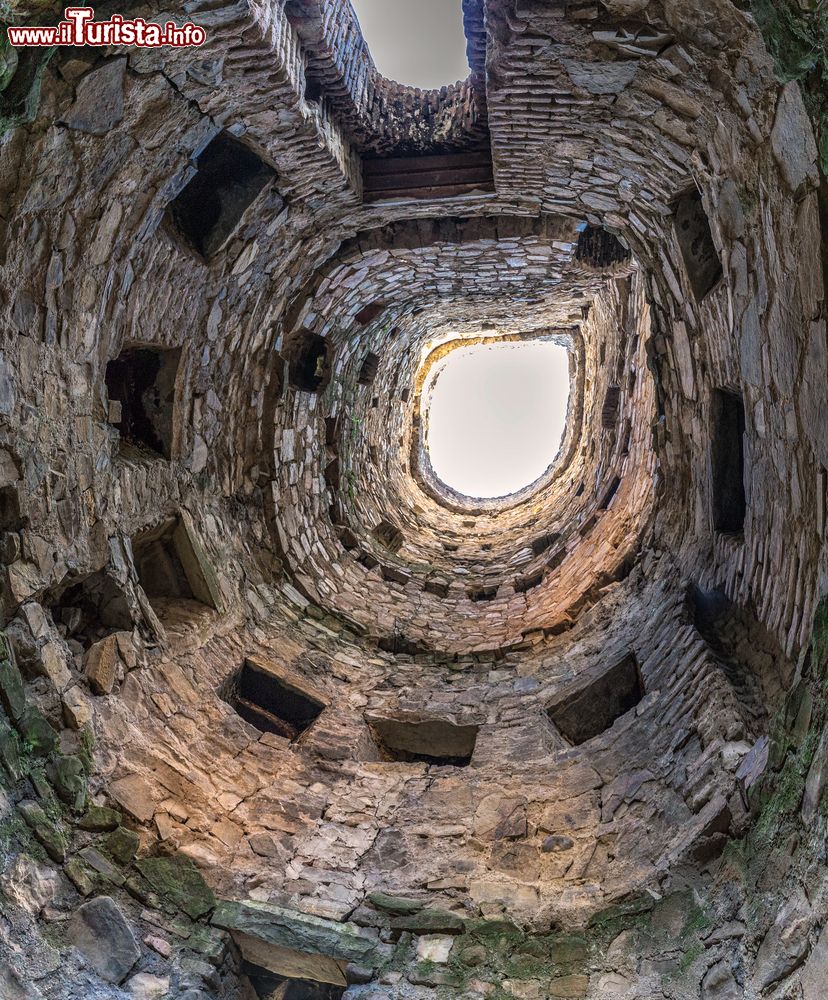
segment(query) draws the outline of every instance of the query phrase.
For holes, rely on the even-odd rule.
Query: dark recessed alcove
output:
[[[575,253],[575,258],[578,262],[587,264],[595,269],[603,269],[630,259],[631,253],[621,242],[617,237],[602,227],[598,226],[587,225],[580,233]]]
[[[673,207],[675,232],[695,299],[700,302],[719,281],[723,273],[721,262],[713,240],[710,224],[704,208],[701,193],[695,187],[675,200]]]
[[[602,427],[607,430],[614,428],[617,422],[621,396],[621,386],[613,385],[608,387],[605,395],[601,413],[601,417]]]
[[[283,354],[288,366],[288,383],[295,389],[308,392],[318,392],[326,387],[330,379],[330,367],[328,359],[328,346],[325,338],[310,331],[303,330],[284,348]]]
[[[207,260],[220,248],[236,229],[245,211],[266,186],[276,175],[274,169],[266,163],[251,149],[223,131],[213,139],[198,156],[195,163],[196,173],[167,208],[167,217],[175,230],[189,246]]]
[[[599,499],[598,510],[606,510],[610,505],[617,492],[620,487],[622,480],[620,477],[614,477],[609,486]]]
[[[366,356],[362,363],[358,377],[358,383],[362,385],[371,385],[376,377],[379,365],[379,356],[370,351]]]
[[[0,532],[17,532],[25,526],[25,519],[21,511],[19,490],[17,486],[13,484],[0,487]]]
[[[116,409],[110,412],[110,422],[119,429],[122,440],[141,448],[146,448],[167,459],[172,458],[177,376],[181,353],[179,349],[163,349],[154,347],[137,346],[127,348],[115,359],[107,364],[105,379],[110,406]]]
[[[516,593],[525,593],[541,585],[543,581],[543,571],[539,571],[531,575],[516,579],[514,586]]]
[[[477,725],[458,725],[450,721],[437,719],[408,719],[373,715],[366,718],[373,737],[382,754],[391,761],[461,767],[469,766],[473,755],[479,730]]]
[[[531,548],[534,555],[538,556],[556,544],[560,539],[559,533],[547,533],[535,539],[531,542]]]
[[[375,319],[384,311],[387,305],[384,301],[377,301],[368,304],[356,313],[354,319],[361,325],[366,326]]]
[[[392,635],[379,638],[377,642],[378,648],[383,651],[392,653],[396,655],[422,655],[434,652],[429,645],[419,640],[412,640],[398,631]]]
[[[389,521],[383,520],[373,529],[373,535],[379,541],[388,549],[393,552],[398,552],[404,543],[404,535],[398,528]]]
[[[289,678],[274,666],[248,657],[223,688],[221,696],[244,719],[260,731],[275,734],[294,741],[315,722],[326,706],[321,697],[314,694],[296,680]]]
[[[744,438],[746,425],[743,399],[736,393],[722,389],[714,390],[712,398],[712,423],[711,448],[713,522],[715,531],[725,534],[737,534],[743,531],[747,507],[745,484]]]
[[[105,571],[101,570],[81,578],[68,578],[44,597],[44,602],[50,609],[54,622],[65,635],[86,647],[117,631],[132,631],[133,619],[123,590],[116,580]]]
[[[487,602],[495,599],[498,591],[498,586],[477,586],[468,589],[467,594],[469,600],[476,603],[481,602]]]
[[[211,608],[217,608],[216,594],[208,579],[204,555],[181,519],[174,516],[156,527],[140,533],[132,539],[133,560],[140,583],[154,610],[163,618],[171,603],[193,600]]]
[[[323,81],[308,69],[306,69],[305,76],[305,100],[310,103],[317,104],[322,102],[324,91]]]
[[[347,988],[345,985],[336,985],[308,979],[287,978],[249,962],[244,962],[242,971],[248,978],[256,996],[261,1000],[341,1000]]]
[[[564,692],[559,699],[547,706],[547,714],[564,738],[574,745],[579,745],[597,736],[611,727],[616,720],[635,707],[645,695],[645,688],[636,657],[630,652],[607,670],[576,690],[568,694]]]

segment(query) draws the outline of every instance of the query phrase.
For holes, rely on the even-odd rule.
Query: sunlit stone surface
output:
[[[411,90],[379,75],[346,2],[196,3],[127,11],[199,22],[208,34],[203,48],[0,52],[0,997],[16,1000],[332,1000],[793,1000],[822,1000],[828,951],[825,536],[828,469],[824,213],[824,11],[806,3],[715,0],[463,0],[470,76],[435,91]],[[453,352],[485,344],[498,351],[547,341],[566,353],[566,415],[560,447],[544,425],[545,472],[508,497],[465,496],[435,474],[426,449],[431,379]]]

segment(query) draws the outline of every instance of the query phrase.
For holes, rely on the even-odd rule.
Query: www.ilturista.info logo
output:
[[[64,10],[64,19],[55,26],[8,26],[7,31],[9,43],[15,47],[87,46],[194,47],[202,45],[206,39],[205,28],[190,22],[180,24],[170,21],[163,25],[146,21],[142,18],[128,19],[115,13],[109,20],[95,21],[92,7],[69,7]]]

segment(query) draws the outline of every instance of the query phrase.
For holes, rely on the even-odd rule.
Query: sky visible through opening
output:
[[[557,455],[564,432],[570,384],[567,348],[551,342],[531,341],[458,348],[450,354],[432,389],[426,444],[433,470],[442,483],[463,494],[477,498],[503,497],[526,487],[542,475]]]
[[[470,72],[466,56],[466,41],[463,28],[461,0],[352,0],[367,44],[379,72],[384,76],[399,83],[426,89],[435,89],[467,78]]]

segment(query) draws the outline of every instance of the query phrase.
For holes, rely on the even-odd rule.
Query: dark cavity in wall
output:
[[[543,581],[543,571],[539,571],[529,576],[520,578],[515,581],[514,587],[516,593],[525,593],[541,585]]]
[[[470,764],[475,748],[479,727],[475,725],[459,725],[445,720],[433,719],[419,719],[415,720],[389,717],[367,716],[366,720],[378,747],[387,759],[400,762],[436,764],[448,766],[464,767]]]
[[[225,686],[220,695],[244,719],[261,732],[276,734],[292,741],[296,739],[314,723],[326,706],[324,700],[311,692],[296,681],[285,676],[272,665],[248,658]]]
[[[172,458],[177,376],[181,353],[179,349],[161,349],[153,347],[131,347],[122,351],[118,358],[108,363],[105,378],[110,407],[109,418],[111,423],[118,428],[123,442],[148,449],[167,459]]]
[[[560,535],[556,533],[548,533],[536,538],[530,545],[535,556],[540,555],[556,544],[560,539]]]
[[[382,520],[373,530],[373,535],[388,549],[393,552],[397,553],[404,543],[404,535],[397,527],[388,521]]]
[[[347,987],[304,979],[288,979],[246,961],[241,969],[248,978],[257,998],[261,1000],[341,1000]]]
[[[169,605],[183,601],[196,601],[209,607],[216,608],[216,599],[207,577],[207,568],[202,565],[203,559],[181,518],[172,518],[159,526],[141,533],[132,539],[133,558],[139,581],[153,608],[162,620]]]
[[[0,487],[0,532],[18,532],[25,526],[25,519],[21,510],[19,489],[16,483]]]
[[[704,208],[700,192],[695,188],[677,198],[673,206],[675,231],[693,293],[697,301],[701,301],[719,281],[723,273],[721,263],[713,240],[709,221]]]
[[[645,690],[636,657],[630,652],[602,674],[571,693],[564,693],[546,708],[549,717],[564,738],[574,745],[579,745],[597,736],[611,727],[616,720],[635,707],[644,696]]]
[[[609,430],[615,427],[618,417],[621,395],[621,386],[613,385],[607,388],[601,413],[602,428]]]
[[[308,392],[319,392],[327,386],[331,373],[328,358],[328,346],[326,340],[320,335],[303,330],[283,349],[283,355],[288,365],[288,382],[295,389]]]
[[[355,320],[361,325],[367,325],[379,316],[386,307],[386,303],[381,301],[366,304],[355,316]]]
[[[619,488],[622,481],[620,477],[615,477],[601,498],[598,505],[598,510],[605,510],[609,507]]]
[[[745,421],[745,411],[742,399],[738,394],[722,389],[714,390],[712,401],[712,426],[711,451],[714,530],[726,534],[738,534],[743,530],[747,507],[744,481],[745,477],[744,451]]]
[[[223,131],[211,141],[196,159],[196,173],[167,208],[167,218],[177,232],[190,247],[207,260],[227,241],[238,226],[245,211],[267,185],[276,175],[274,170],[249,148]]]
[[[686,606],[689,618],[714,655],[720,667],[736,693],[739,706],[754,731],[762,730],[774,708],[779,705],[794,676],[795,664],[785,653],[774,636],[759,619],[752,608],[739,605],[729,599],[722,589],[706,590],[692,584],[688,589]]]
[[[477,603],[490,601],[496,598],[498,590],[497,586],[480,586],[467,589],[467,595],[470,601]]]
[[[104,569],[77,580],[66,579],[59,587],[44,597],[44,602],[50,609],[54,621],[62,635],[86,648],[95,642],[117,631],[132,631],[133,621],[125,595],[119,584]]]
[[[630,259],[631,253],[621,242],[618,238],[602,227],[587,225],[580,234],[575,253],[575,258],[579,263],[584,263],[599,270]]]
[[[371,385],[376,377],[379,365],[379,358],[375,353],[369,352],[366,356],[361,367],[358,378],[358,383],[362,385]]]

